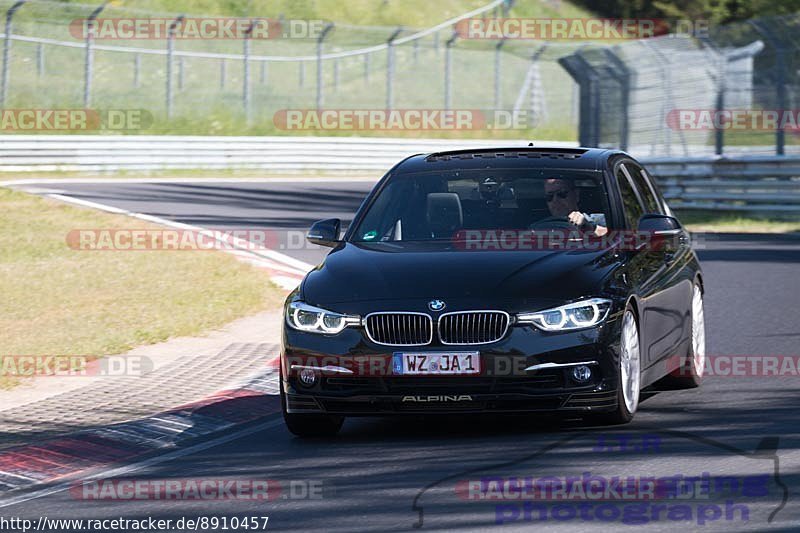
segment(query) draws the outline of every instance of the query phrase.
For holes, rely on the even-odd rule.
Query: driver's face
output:
[[[570,187],[570,184],[564,180],[558,179],[547,179],[544,185],[545,199],[552,216],[559,217],[566,217],[571,213],[578,210],[578,199],[576,189]]]

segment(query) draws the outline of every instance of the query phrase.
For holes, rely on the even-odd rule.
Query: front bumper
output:
[[[398,414],[415,414],[552,412],[557,411],[580,413],[611,411],[617,407],[617,372],[619,357],[619,316],[612,315],[599,327],[572,332],[546,333],[529,326],[514,325],[504,339],[484,346],[442,346],[433,344],[425,347],[395,348],[372,344],[360,328],[350,328],[337,335],[327,336],[299,332],[288,327],[284,328],[281,358],[281,372],[287,412],[292,413],[323,413],[350,416],[378,416]],[[467,376],[393,376],[391,362],[393,353],[404,352],[479,352],[482,367],[479,374]],[[592,378],[583,384],[573,378],[570,364],[592,361]],[[299,368],[320,368],[314,384],[303,383],[299,378]],[[538,370],[524,370],[537,364]]]

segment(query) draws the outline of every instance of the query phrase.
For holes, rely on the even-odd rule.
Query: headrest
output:
[[[454,193],[429,193],[427,196],[427,220],[434,237],[449,237],[463,226],[463,217],[461,203],[458,194]]]

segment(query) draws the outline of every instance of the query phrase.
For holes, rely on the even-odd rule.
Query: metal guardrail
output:
[[[526,146],[529,141],[499,141],[326,137],[190,137],[168,136],[9,136],[0,136],[0,172],[35,172],[50,171],[73,172],[112,172],[120,170],[140,171],[186,169],[250,169],[272,171],[328,172],[385,171],[401,159],[413,154],[472,147],[486,147],[515,145]],[[547,145],[573,147],[576,143],[554,142]]]
[[[682,209],[703,209],[774,213],[800,213],[800,156],[742,156],[733,158],[717,157],[689,158],[642,158],[651,174],[656,177],[663,192],[673,208]]]
[[[351,174],[358,173],[380,174],[408,155],[473,147],[527,146],[528,141],[315,137],[191,137],[169,136],[37,136],[0,135],[0,173],[67,172],[97,173],[123,171],[141,172],[189,169],[222,169],[262,170],[266,172]],[[746,156],[724,157],[709,156],[692,158],[640,158],[658,182],[673,207],[681,209],[722,209],[779,213],[800,213],[800,156]],[[561,142],[542,142],[538,144],[573,148],[577,143]]]

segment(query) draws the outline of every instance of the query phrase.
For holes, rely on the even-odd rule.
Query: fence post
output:
[[[501,109],[502,104],[501,83],[501,70],[502,66],[501,61],[502,49],[507,39],[504,36],[497,44],[495,48],[494,82],[494,109],[497,110]]]
[[[227,60],[223,58],[220,61],[220,90],[224,90],[226,86],[227,68]]]
[[[140,82],[141,58],[141,54],[136,53],[134,57],[134,88],[140,88],[141,83]]]
[[[6,12],[5,32],[3,56],[2,75],[2,87],[0,90],[0,106],[4,106],[7,100],[10,80],[10,54],[11,46],[12,20],[15,13],[27,0],[19,0]]]
[[[303,61],[299,61],[298,66],[298,77],[299,75],[298,84],[301,89],[305,86],[305,62]]]
[[[94,53],[92,46],[95,32],[95,20],[105,8],[108,2],[106,1],[92,12],[87,22],[86,50],[85,67],[84,100],[84,108],[87,109],[91,107],[92,93],[92,81],[93,75]]]
[[[333,68],[333,89],[335,93],[338,93],[339,82],[340,78],[340,62],[339,58],[335,58]]]
[[[612,71],[620,84],[621,95],[621,110],[620,114],[621,118],[620,129],[620,148],[624,151],[628,149],[629,131],[629,114],[630,84],[630,71],[620,57],[608,47],[602,50],[612,65]],[[666,117],[662,111],[662,115]]]
[[[180,15],[174,20],[173,20],[168,29],[167,42],[167,54],[166,77],[166,110],[168,119],[172,119],[173,109],[173,59],[174,49],[175,31],[177,27],[184,19],[184,15]]]
[[[316,85],[316,109],[321,111],[324,99],[323,88],[323,68],[322,61],[323,43],[329,32],[333,29],[334,23],[328,22],[317,39],[316,46],[316,52],[317,58],[316,63]]]
[[[789,67],[786,63],[785,50],[784,43],[777,39],[767,26],[757,21],[747,21],[753,28],[766,39],[775,51],[775,60],[776,78],[775,82],[776,96],[776,109],[780,110],[784,112],[787,106],[786,76],[786,72]],[[785,155],[785,132],[778,121],[775,132],[775,145],[776,155]]]
[[[718,69],[717,84],[717,92],[715,108],[715,115],[720,117],[725,108],[726,76],[727,62],[723,55],[719,54],[720,59],[719,60],[720,68]],[[715,128],[715,155],[722,155],[724,151],[724,132],[723,128]]]
[[[40,43],[37,47],[37,76],[42,77],[45,72],[45,60],[44,45]]]
[[[260,82],[262,85],[267,83],[267,61],[261,61],[260,70]]]
[[[386,109],[392,109],[394,102],[393,86],[394,82],[394,41],[404,29],[400,28],[396,29],[387,41],[387,66],[386,89]]]
[[[539,63],[541,57],[548,48],[548,44],[545,42],[531,55],[531,62],[527,78],[529,82],[527,88],[528,104],[526,110],[527,123],[529,127],[536,127],[546,120],[547,116],[547,104],[541,77],[541,73]],[[522,110],[524,93],[520,93],[518,100],[515,104],[514,111],[515,113]]]
[[[444,72],[445,80],[445,98],[444,107],[446,110],[450,110],[452,106],[452,47],[457,39],[458,35],[455,31],[452,36],[446,41],[445,48],[445,74]]]
[[[253,29],[254,31],[255,21],[251,20],[250,25],[246,31],[245,30],[243,45],[243,86],[242,90],[243,108],[245,115],[245,119],[248,126],[251,124],[251,113],[250,70],[251,40]]]
[[[179,91],[183,91],[185,86],[185,58],[182,56],[178,56],[178,87]]]
[[[365,52],[364,57],[364,81],[365,83],[369,83],[370,73],[370,54]]]
[[[579,136],[579,145],[587,147],[596,147],[599,143],[599,96],[598,85],[599,79],[597,74],[587,60],[577,53],[557,59],[559,63],[578,84],[580,91],[580,104],[578,132]]]
[[[653,52],[657,58],[659,58],[663,74],[663,83],[667,97],[666,100],[661,99],[661,115],[663,120],[666,121],[667,115],[672,109],[675,109],[676,102],[672,93],[672,75],[673,69],[672,62],[669,57],[665,53],[654,46],[647,40],[642,40],[643,45]],[[673,130],[669,127],[662,127],[662,137],[666,146],[666,155],[672,156],[672,142]],[[685,136],[683,130],[679,129],[676,130],[683,148],[684,156],[688,156],[689,153]],[[719,149],[721,154],[722,147],[720,143]],[[626,119],[629,118],[626,113]],[[718,141],[721,143],[721,137]]]

